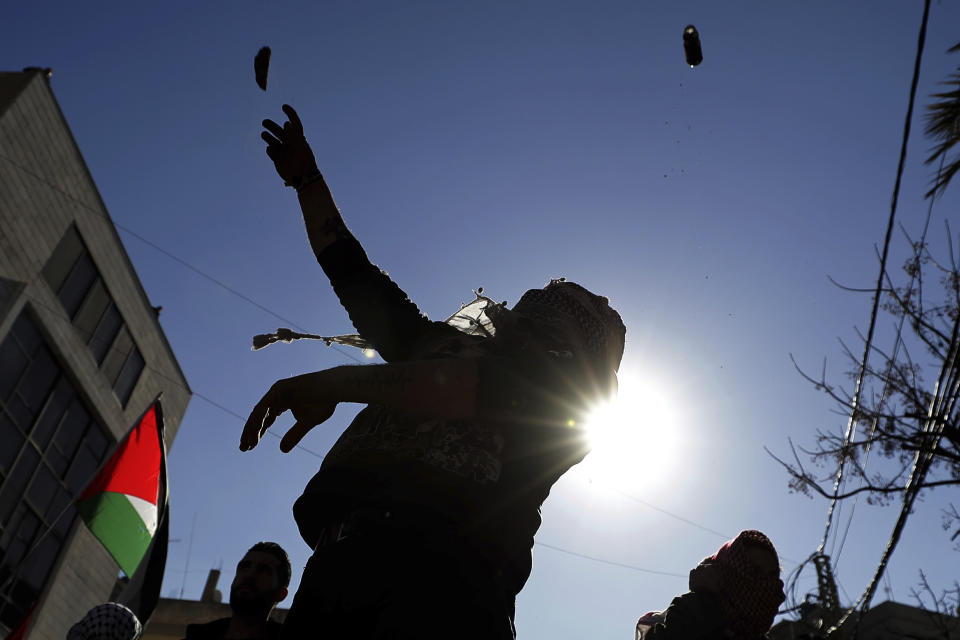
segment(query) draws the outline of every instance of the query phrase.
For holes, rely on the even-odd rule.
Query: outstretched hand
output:
[[[254,407],[244,426],[240,442],[240,451],[248,451],[255,447],[261,438],[280,415],[289,409],[296,422],[286,433],[281,440],[280,447],[283,452],[289,452],[312,429],[331,417],[338,403],[325,397],[315,386],[307,383],[304,375],[277,381]]]
[[[319,172],[315,157],[304,135],[302,122],[294,109],[288,104],[281,106],[288,119],[282,126],[269,119],[263,120],[262,124],[266,131],[261,132],[261,137],[267,144],[266,153],[274,163],[277,171],[286,184],[295,184],[303,178],[315,175]]]

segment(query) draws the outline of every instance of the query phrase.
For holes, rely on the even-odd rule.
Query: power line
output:
[[[843,624],[858,606],[868,607],[885,567],[897,544],[927,471],[932,461],[933,453],[924,453],[922,445],[917,451],[914,466],[905,489],[902,509],[874,575],[864,592],[833,627],[827,631],[828,635]],[[935,393],[930,405],[924,430],[928,436],[932,436],[934,447],[939,440],[946,422],[941,417],[945,411],[951,412],[957,400],[956,396],[960,382],[958,367],[960,355],[960,323],[955,322],[951,343],[938,380]],[[891,235],[893,221],[906,154],[912,116],[919,76],[931,0],[925,0],[918,42],[902,144],[887,234],[887,241]],[[879,289],[885,272],[886,247],[885,245],[874,308],[874,315],[880,293]],[[866,363],[865,354],[858,382]],[[852,422],[856,407],[855,403],[851,417]]]
[[[145,363],[144,367],[168,382],[183,389],[217,409],[245,423],[246,417],[200,392],[190,388],[156,368]],[[686,577],[680,574],[652,570],[595,557],[539,542],[535,542],[536,545],[543,546],[556,551],[595,562],[622,567],[641,572],[677,577]],[[677,515],[616,488],[611,488],[627,498],[688,524],[724,538],[730,538],[727,535],[694,522],[681,516]],[[54,308],[33,296],[29,296],[30,303],[51,312],[59,314],[64,312],[62,308]],[[323,461],[326,456],[297,443],[296,448]],[[265,432],[279,440],[283,437],[272,431]],[[89,338],[95,338],[92,333]],[[112,345],[109,349],[117,348]]]
[[[707,532],[718,536],[726,540],[730,540],[733,536],[715,530],[673,513],[627,493],[615,487],[609,487],[614,491],[629,499],[684,523]]]
[[[247,419],[240,414],[224,406],[204,395],[194,391],[193,394],[197,397],[211,405],[244,422]],[[316,452],[298,443],[295,448],[303,451],[321,460],[325,459],[325,455]],[[278,439],[283,437],[273,431],[269,430],[265,433]]]
[[[245,417],[184,384],[179,380],[171,377],[164,372],[144,361],[144,368],[150,371],[170,384],[184,390],[189,394],[202,400],[242,422],[246,421]],[[56,314],[64,312],[63,308],[55,308],[48,305],[34,296],[27,296],[31,304]],[[322,460],[325,456],[299,444],[294,447],[300,449]],[[82,330],[75,325],[71,326],[82,335],[86,334],[86,339],[98,339],[92,332]],[[282,438],[278,434],[267,430],[267,434],[278,438]],[[109,352],[117,349],[117,345],[112,345],[108,347]]]
[[[92,207],[1,153],[0,158],[85,209],[104,218],[115,227],[131,235],[153,249],[262,311],[269,314],[288,325],[301,331],[306,331],[301,325],[283,316],[188,262],[138,233],[112,219],[106,211]],[[684,575],[647,569],[586,555],[536,541],[535,544],[560,552],[592,561],[648,573],[677,577],[687,577]],[[183,388],[199,399],[235,418],[245,422],[245,417],[203,394],[186,386],[155,368],[145,363],[145,367],[171,383]],[[685,523],[724,538],[730,538],[727,535],[694,522],[618,490],[626,497]],[[329,345],[342,355],[359,363],[363,361],[335,345]],[[299,444],[296,448],[322,460],[325,456]],[[32,296],[31,301],[39,306],[49,307]],[[266,433],[278,439],[282,437],[271,430]]]
[[[535,541],[534,545],[545,547],[562,553],[591,561],[630,569],[641,572],[683,578],[688,576],[679,574],[648,569],[595,557],[541,542]],[[729,537],[724,534],[698,524],[619,490],[614,489],[625,496],[650,508],[665,514],[690,525],[718,535],[725,538]],[[243,416],[199,393],[194,392],[195,395],[215,407],[241,420],[246,420]],[[296,448],[300,449],[321,459],[326,457],[298,444]],[[282,437],[269,430],[267,433],[277,438]]]
[[[93,208],[7,157],[0,153],[0,157],[29,175],[65,196],[82,207],[104,217],[113,224],[161,253],[249,303],[298,329],[303,330],[298,324],[276,313],[245,295],[199,269],[141,235],[115,222],[103,212]],[[247,418],[198,391],[189,388],[146,363],[144,367],[149,369],[169,382],[180,386],[208,404],[241,421]],[[627,498],[672,517],[680,521],[728,540],[728,535],[697,523],[619,490],[615,489]],[[322,460],[325,456],[299,444],[295,447]],[[51,310],[50,307],[31,296],[33,303]],[[336,350],[362,363],[350,354],[345,353],[340,349]],[[282,437],[269,430],[268,434],[277,438]]]
[[[868,333],[865,340],[863,356],[859,364],[854,393],[851,400],[850,415],[843,442],[844,449],[850,445],[854,436],[864,374],[866,369],[876,322],[883,281],[886,276],[886,264],[898,200],[900,185],[904,169],[907,148],[929,13],[930,1],[926,0],[918,38],[917,49],[899,159],[883,251],[880,257],[881,264],[875,289]],[[846,455],[840,460],[822,539],[816,552],[810,558],[795,569],[787,579],[787,593],[795,598],[797,585],[803,566],[816,555],[823,552],[830,533],[833,518],[842,484]],[[863,595],[844,615],[831,631],[839,627],[862,601],[872,592],[878,576],[882,574],[886,561],[886,557],[881,561],[871,585]],[[855,501],[838,548],[836,537],[834,541],[834,549],[838,555],[842,552],[856,507]],[[870,440],[878,424],[874,419],[867,440],[867,455],[861,468],[861,486],[864,478],[864,468],[869,455]],[[897,354],[902,339],[903,317],[901,316],[894,343],[893,358]],[[932,207],[932,201],[923,233],[925,239]],[[881,403],[885,401],[888,390],[885,383]],[[909,284],[912,289],[914,280],[912,276]],[[893,551],[889,543],[887,551]]]
[[[133,236],[150,247],[248,303],[301,331],[306,330],[293,321],[282,316],[172,253],[138,233],[113,220],[106,212],[94,208],[61,189],[44,178],[2,154],[2,158],[20,170],[66,197],[80,206],[104,218],[118,228]],[[621,494],[630,499],[685,523],[713,534],[728,540],[731,536],[694,522],[617,489]],[[199,392],[185,387],[156,369],[146,364],[146,367],[172,383],[182,386],[198,398],[239,420],[246,421],[245,417]],[[322,460],[325,456],[298,444],[296,448],[300,449]],[[331,344],[340,353],[360,363],[364,362]],[[34,298],[30,298],[36,303],[49,309],[50,308]],[[279,434],[270,431],[266,432],[275,437],[280,438]]]
[[[127,227],[111,219],[111,221],[115,227],[133,236],[145,244],[211,282],[259,309],[273,316],[283,322],[301,331],[307,331],[296,323],[280,315],[218,279],[210,275],[168,251]]]
[[[600,563],[631,569],[636,571],[683,578],[684,575],[647,569],[631,565],[587,555],[544,543],[535,541],[535,545],[544,547],[573,556]],[[722,537],[728,540],[730,536],[704,526],[626,493],[618,489],[612,489],[630,499],[687,524]],[[194,392],[196,396],[204,400],[213,406],[241,420],[246,420],[243,416],[201,394]],[[321,459],[326,457],[298,444],[296,448],[300,449]],[[280,438],[278,434],[268,431],[267,433],[275,437]],[[788,558],[782,556],[780,558],[793,562]]]
[[[718,536],[727,541],[735,537],[718,531],[679,515],[641,499],[618,488],[608,485],[604,485],[611,490],[628,499],[643,505],[686,524]],[[789,558],[778,553],[779,559],[795,564],[803,564]],[[591,484],[604,484],[602,483],[594,483],[593,478],[590,479]]]
[[[610,487],[615,491],[632,500],[687,524],[719,536],[728,540],[731,536],[699,524],[627,493],[617,488]],[[645,572],[672,576],[685,577],[678,574],[668,573],[645,569],[634,566],[593,557],[535,541],[535,545],[544,546],[565,553],[586,559]],[[242,420],[246,418],[200,393],[194,391],[194,395],[232,416]],[[296,448],[300,449],[323,460],[324,456],[298,444]],[[267,433],[277,438],[282,438],[277,434],[268,430]],[[789,558],[781,556],[782,559],[795,562]]]
[[[533,545],[547,548],[569,555],[595,562],[630,569],[635,571],[659,575],[682,578],[689,577],[685,574],[679,574],[648,569],[643,568],[623,563],[603,559],[572,551],[544,543],[535,541]]]
[[[145,363],[145,367],[174,386],[178,386],[217,409],[245,423],[246,417],[200,392],[189,388],[178,380],[170,377],[165,373]],[[680,574],[651,570],[627,564],[595,557],[536,541],[535,544],[563,553],[595,562],[626,568],[641,572],[677,577],[686,577]],[[728,535],[697,523],[627,493],[614,487],[609,487],[627,498],[687,524],[727,539]],[[55,313],[60,313],[64,310],[51,307],[35,297],[30,295],[29,300],[34,305]],[[326,456],[297,443],[296,448],[321,460]],[[279,440],[283,437],[272,431],[265,432]],[[111,345],[110,349],[116,348]]]
[[[167,250],[127,227],[113,220],[106,211],[95,208],[80,200],[39,175],[8,157],[0,153],[1,158],[24,173],[62,195],[82,208],[103,218],[115,227],[133,236],[150,247],[239,298],[302,332],[307,330],[300,325],[284,317],[246,295]],[[363,361],[335,345],[328,345],[344,356],[359,363]]]
[[[865,339],[864,352],[860,363],[851,404],[851,411],[844,439],[844,448],[848,445],[855,434],[857,414],[859,410],[863,379],[870,354],[883,286],[883,281],[886,274],[886,266],[893,229],[902,177],[906,159],[907,149],[925,39],[929,13],[930,1],[925,0],[924,9],[918,40],[917,49],[900,153],[892,197],[891,206],[880,262],[880,270],[874,295],[868,331]],[[832,499],[828,511],[826,524],[823,538],[818,548],[818,552],[823,553],[832,523],[833,514],[837,503],[844,470],[846,457],[842,457],[840,461]]]
[[[897,330],[895,334],[893,347],[884,376],[884,383],[877,408],[881,410],[890,393],[891,384],[891,374],[903,343],[902,337],[907,314],[904,310],[900,315]],[[863,487],[866,468],[872,449],[872,443],[879,421],[879,414],[871,420],[870,430],[866,438],[864,459],[861,468],[860,487]],[[858,494],[854,499],[843,535],[833,557],[833,565],[835,572],[839,565],[840,556],[846,541],[860,496]],[[935,199],[931,198],[929,202],[923,227],[919,241],[915,246],[914,258],[919,265],[922,249],[925,245]],[[903,297],[905,301],[909,301],[913,293],[915,284],[919,277],[919,269],[911,271],[906,291]],[[939,179],[946,158],[942,155],[937,174]]]

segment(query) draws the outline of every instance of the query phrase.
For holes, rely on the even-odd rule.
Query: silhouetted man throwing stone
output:
[[[277,381],[254,408],[241,435],[241,449],[250,450],[279,415],[290,410],[296,422],[280,442],[287,452],[311,429],[329,418],[340,401],[366,404],[330,451],[293,510],[304,539],[314,549],[284,626],[284,638],[304,638],[504,640],[514,638],[514,600],[530,574],[533,537],[540,524],[539,508],[554,482],[588,452],[581,425],[591,404],[611,397],[616,392],[616,374],[624,347],[624,324],[606,299],[564,280],[526,292],[512,310],[493,304],[485,311],[493,322],[493,336],[469,335],[447,324],[428,320],[389,277],[372,264],[347,228],[320,173],[295,110],[284,105],[289,120],[283,126],[264,120],[266,149],[284,183],[296,188],[312,249],[360,335],[372,344],[387,364],[340,367]]]

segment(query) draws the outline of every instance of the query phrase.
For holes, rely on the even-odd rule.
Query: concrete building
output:
[[[110,450],[161,391],[168,447],[176,434],[192,393],[119,237],[49,85],[47,70],[29,69],[23,72],[0,73],[0,638],[32,610],[28,640],[63,640],[69,627],[95,605],[108,600],[118,577],[118,565],[77,519],[71,503]]]
[[[936,613],[897,602],[887,601],[872,608],[864,614],[854,614],[840,629],[835,640],[960,640],[960,618]],[[821,640],[826,626],[823,621],[826,616],[819,615],[814,606],[802,616],[800,620],[790,621],[784,620],[775,625],[768,634],[770,640]]]

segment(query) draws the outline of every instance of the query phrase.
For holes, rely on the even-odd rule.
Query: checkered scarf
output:
[[[578,284],[561,279],[552,281],[545,288],[528,290],[514,306],[513,311],[540,324],[557,325],[561,316],[574,320],[581,330],[581,336],[592,360],[601,368],[614,371],[618,370],[624,347],[625,327],[619,314],[610,307],[607,299],[592,293]],[[589,301],[589,307],[584,306],[580,299],[574,297],[574,292],[585,294]],[[615,352],[610,349],[610,345],[617,347]],[[614,352],[615,361],[609,361]]]
[[[67,634],[67,640],[136,640],[140,637],[142,630],[141,624],[134,613],[126,607],[118,603],[111,602],[96,606],[92,609],[78,622],[71,627]]]
[[[724,544],[712,558],[720,573],[722,584],[719,596],[722,607],[728,619],[728,627],[737,637],[747,640],[756,640],[770,629],[780,604],[784,601],[783,583],[779,577],[779,571],[775,574],[762,574],[747,554],[747,549],[753,547],[767,550],[777,559],[777,553],[771,541],[761,531],[747,530],[742,532],[734,539]]]

